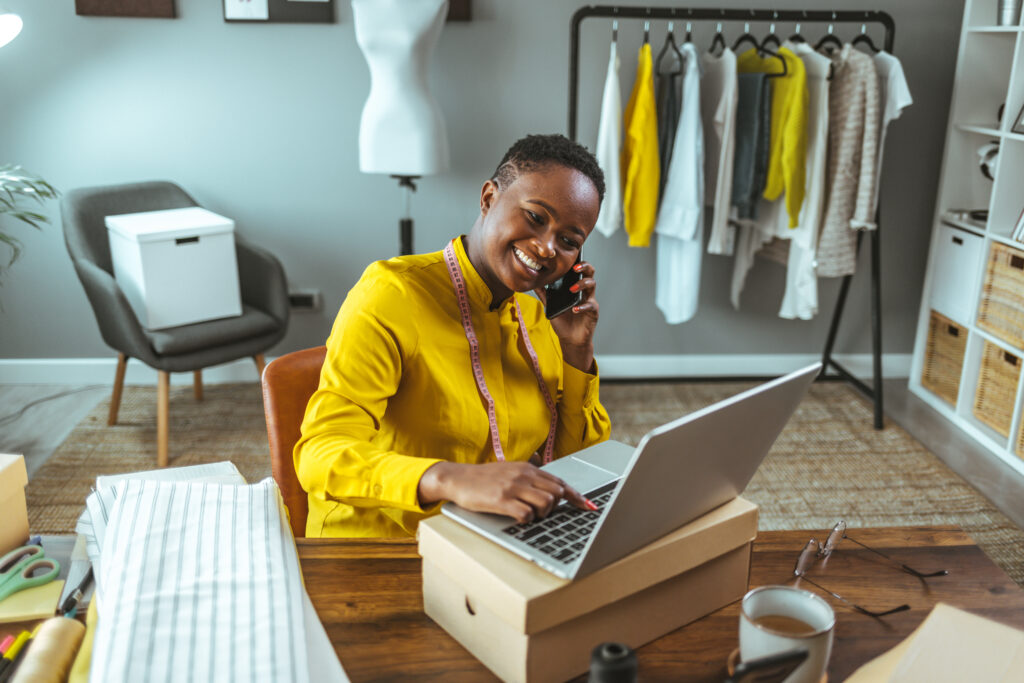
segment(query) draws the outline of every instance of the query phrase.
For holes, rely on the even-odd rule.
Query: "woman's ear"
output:
[[[480,198],[480,210],[482,217],[486,215],[500,192],[497,185],[494,181],[489,179],[482,186]]]

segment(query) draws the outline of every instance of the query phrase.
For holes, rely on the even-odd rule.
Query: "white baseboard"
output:
[[[820,354],[733,354],[729,355],[619,355],[597,356],[601,377],[609,379],[635,378],[640,379],[669,377],[690,378],[734,376],[739,377],[773,376],[783,374],[821,360]],[[872,376],[872,354],[835,354],[834,359],[856,377],[869,380]],[[883,378],[908,378],[913,354],[883,354],[882,361]]]
[[[602,378],[610,379],[693,378],[727,376],[769,376],[782,374],[819,360],[821,356],[809,354],[735,354],[731,355],[597,355]],[[0,359],[0,384],[112,384],[116,367],[116,358],[94,358],[90,359]],[[203,370],[203,381],[208,384],[258,381],[255,363],[249,358]],[[883,375],[887,378],[907,378],[911,365],[911,354],[885,354],[883,358]],[[835,355],[836,360],[858,378],[871,378],[871,354]],[[136,385],[156,385],[157,372],[138,361],[129,361],[126,373],[125,383]],[[172,373],[171,384],[191,384],[192,373]]]

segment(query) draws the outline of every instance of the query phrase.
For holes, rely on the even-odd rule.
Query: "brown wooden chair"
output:
[[[304,537],[308,510],[307,494],[300,484],[294,468],[293,449],[301,434],[300,429],[308,401],[318,387],[320,373],[326,354],[326,346],[322,346],[289,353],[279,357],[267,364],[262,374],[262,385],[266,423],[271,456],[272,474],[281,491],[284,502],[288,509],[293,534],[297,538]]]

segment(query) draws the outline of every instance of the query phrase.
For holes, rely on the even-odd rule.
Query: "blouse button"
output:
[[[380,484],[376,484],[375,486],[374,484],[373,490],[375,494],[380,495],[382,492],[382,487]]]

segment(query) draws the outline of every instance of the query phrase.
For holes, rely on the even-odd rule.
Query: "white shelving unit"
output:
[[[1010,238],[1024,207],[1024,134],[1010,131],[1024,104],[1024,25],[996,26],[998,0],[966,0],[929,259],[915,343],[909,389],[1024,477],[1024,442],[1022,438],[1024,394],[1024,339],[978,321],[986,296],[986,283],[994,246],[1004,254],[1004,260],[1024,274],[1024,244]],[[978,148],[994,141],[999,144],[998,165],[994,181],[984,177],[979,168]],[[1024,330],[1024,284],[1010,291],[1009,297],[1019,299],[1021,325]],[[974,220],[956,211],[988,210],[987,220]],[[992,391],[991,377],[998,376],[998,391]],[[979,385],[985,389],[979,400]]]

